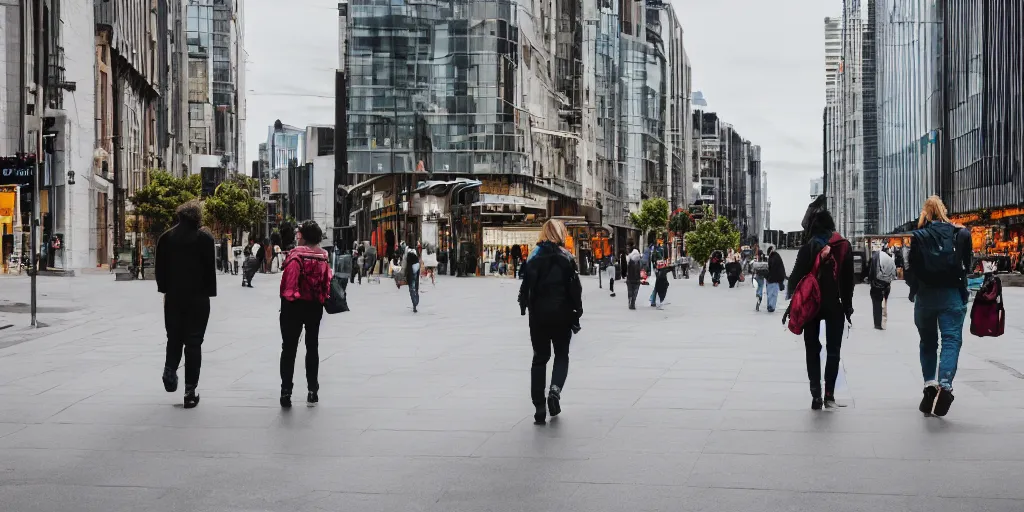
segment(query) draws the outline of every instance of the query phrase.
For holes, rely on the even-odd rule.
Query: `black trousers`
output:
[[[891,290],[891,286],[887,286],[884,288],[878,288],[871,286],[870,293],[873,305],[873,314],[874,326],[877,328],[882,328],[883,312],[883,301],[887,300]]]
[[[185,380],[186,388],[196,388],[200,374],[202,354],[201,349],[210,314],[210,299],[206,297],[185,297],[166,295],[164,301],[164,316],[167,339],[165,368],[177,369],[184,353],[185,365]]]
[[[635,309],[635,305],[641,284],[638,282],[631,282],[627,281],[628,301],[628,305],[630,309]]]
[[[569,361],[569,346],[572,333],[567,323],[547,324],[531,321],[530,327],[531,341],[534,353],[531,370],[531,397],[534,405],[545,404],[546,376],[546,366],[552,355],[552,347],[554,350],[554,359],[551,382],[552,386],[557,386],[559,390],[563,388],[567,377]]]
[[[609,279],[609,287],[610,293],[614,293],[614,285],[615,281],[614,272],[612,269],[611,273],[611,277]]]
[[[317,302],[300,300],[291,301],[281,300],[280,325],[282,340],[282,352],[280,362],[280,372],[283,392],[292,392],[294,368],[298,345],[300,335],[305,327],[305,341],[306,351],[305,362],[307,385],[309,391],[319,391],[318,376],[319,357],[318,348],[318,338],[321,320],[323,315],[323,305]]]
[[[840,353],[844,328],[844,316],[842,312],[823,312],[823,314],[804,327],[804,335],[807,371],[812,393],[821,393],[821,365],[820,354],[822,346],[820,340],[820,321],[825,320],[826,353],[825,378],[825,392],[827,396],[833,394],[838,373],[840,360]]]
[[[256,258],[250,257],[245,261],[243,269],[243,284],[247,284],[251,285],[252,279],[261,267],[261,263]]]

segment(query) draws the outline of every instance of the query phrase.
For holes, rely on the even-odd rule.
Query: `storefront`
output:
[[[30,242],[29,222],[32,214],[31,207],[34,162],[29,155],[10,158],[0,158],[0,251],[2,251],[2,265],[0,271],[7,273],[17,268],[17,263],[23,255],[28,253]]]
[[[1002,209],[987,210],[952,216],[951,220],[955,223],[962,224],[970,229],[976,259],[991,262],[998,272],[1019,271],[1024,245],[1024,207],[1007,207]]]

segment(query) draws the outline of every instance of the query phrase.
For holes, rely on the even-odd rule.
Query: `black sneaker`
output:
[[[166,392],[173,392],[177,391],[178,385],[178,378],[176,374],[176,369],[169,368],[165,368],[162,378],[164,386]]]
[[[286,409],[292,407],[291,394],[290,390],[289,392],[282,391],[279,402],[281,407]]]
[[[557,387],[554,386],[550,389],[547,403],[548,407],[551,417],[555,417],[559,415],[561,411],[560,404],[560,391]]]
[[[318,402],[318,392],[314,391],[309,391],[307,395],[307,407],[315,407]]]
[[[613,291],[610,295],[610,297],[616,297],[616,295]]]
[[[189,409],[194,408],[199,404],[200,398],[199,394],[196,392],[195,388],[187,388],[185,393],[183,405],[185,409]]]
[[[938,386],[928,385],[923,390],[923,397],[919,407],[919,411],[926,415],[932,415],[934,410],[936,398],[938,393]]]
[[[933,413],[937,416],[942,417],[948,413],[952,403],[954,401],[954,397],[950,389],[940,388],[939,387]]]
[[[536,411],[534,417],[535,420],[534,425],[542,425],[546,424],[546,418],[547,412],[546,408],[544,404],[535,404]]]
[[[812,402],[811,406],[812,410],[821,410],[823,406],[823,400],[820,398],[812,398]]]

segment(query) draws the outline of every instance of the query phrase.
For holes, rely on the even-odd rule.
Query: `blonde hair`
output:
[[[558,245],[564,245],[565,241],[568,236],[567,230],[564,224],[560,221],[556,219],[551,219],[546,221],[542,228],[539,242],[549,241]]]
[[[949,223],[951,222],[947,215],[947,209],[940,197],[936,195],[932,195],[923,204],[918,224],[918,228],[922,228],[928,223],[934,221],[939,221]]]

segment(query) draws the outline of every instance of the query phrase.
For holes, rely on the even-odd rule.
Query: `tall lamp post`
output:
[[[271,140],[271,153],[269,165],[270,167],[269,172],[272,173],[277,170],[276,163],[276,140],[278,135],[283,129],[283,125],[280,119],[274,121],[274,131]],[[268,193],[264,203],[267,205],[267,211],[265,214],[265,228],[266,236],[270,237],[270,229],[269,208],[270,198]]]

